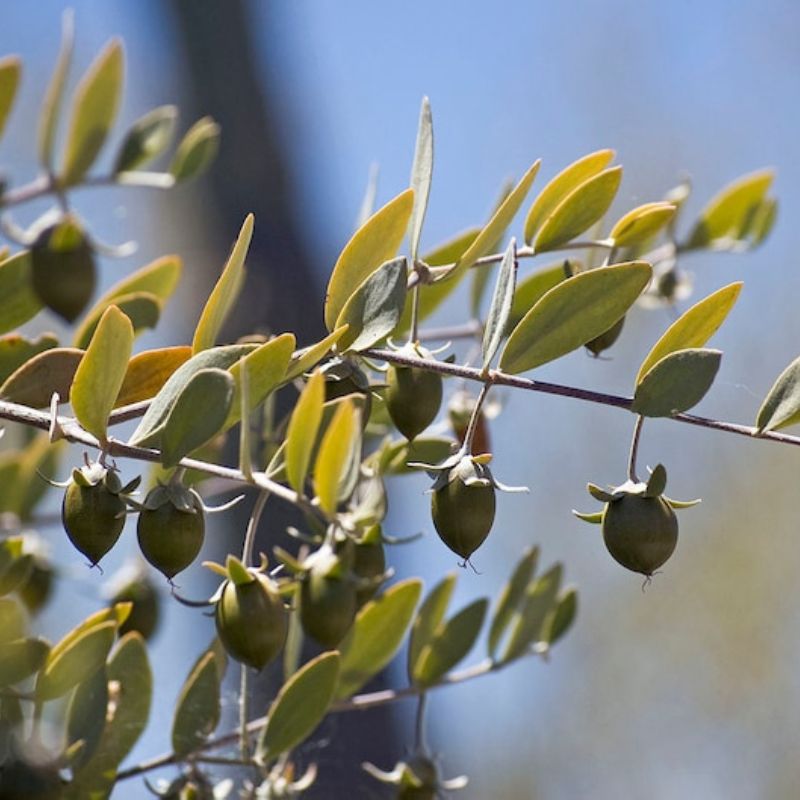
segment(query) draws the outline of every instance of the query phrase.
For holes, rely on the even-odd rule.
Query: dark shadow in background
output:
[[[318,340],[324,333],[319,307],[323,294],[322,276],[327,265],[313,263],[301,232],[300,217],[294,203],[286,149],[291,145],[291,131],[279,129],[283,116],[272,87],[281,66],[272,62],[264,75],[256,67],[246,3],[239,0],[198,5],[194,0],[178,0],[163,7],[171,10],[176,44],[184,51],[187,116],[211,115],[221,124],[222,137],[221,151],[207,182],[211,195],[201,204],[209,210],[209,219],[200,222],[210,230],[208,238],[215,252],[225,253],[247,213],[255,213],[255,233],[248,260],[248,279],[225,337],[226,341],[254,331],[294,332],[300,345]],[[340,715],[319,732],[328,743],[301,756],[319,763],[320,777],[311,797],[373,796],[359,764],[366,759],[384,766],[393,764],[401,750],[393,735],[390,709],[377,709],[365,714]],[[302,523],[285,505],[271,503],[255,549],[269,549],[284,536],[286,525]],[[251,708],[262,714],[277,686],[260,682]],[[236,519],[226,516],[226,526],[243,532],[247,521],[242,511]],[[260,39],[270,42],[270,31],[259,31]],[[263,24],[269,25],[269,15],[262,15]]]

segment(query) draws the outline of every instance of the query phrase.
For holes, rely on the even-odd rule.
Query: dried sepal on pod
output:
[[[362,763],[362,768],[375,779],[383,783],[396,786],[398,791],[394,796],[400,800],[434,800],[442,795],[442,791],[453,791],[464,788],[468,782],[466,775],[450,779],[441,779],[439,768],[434,759],[424,753],[419,752],[414,754],[406,761],[399,761],[391,772],[385,772],[369,762]]]

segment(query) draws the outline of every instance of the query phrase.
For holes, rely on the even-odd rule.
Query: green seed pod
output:
[[[79,222],[74,216],[69,215],[41,230],[31,248],[32,282],[34,290],[42,303],[70,323],[75,321],[87,306],[94,291],[96,280],[96,268],[92,247]]]
[[[386,572],[386,559],[383,545],[379,538],[376,542],[363,541],[356,544],[353,571],[355,576],[361,579],[372,580],[380,578]],[[376,581],[374,584],[357,590],[356,596],[358,607],[362,606],[374,596],[380,586]]]
[[[428,427],[438,415],[442,400],[442,379],[439,374],[421,369],[393,365],[388,369],[387,380],[388,386],[384,395],[388,410],[393,423],[406,438],[411,441]],[[432,355],[423,348],[411,345],[407,350],[408,354],[421,358],[433,359]]]
[[[678,525],[676,516],[671,506],[662,496],[649,497],[642,495],[627,493],[607,503],[604,510],[602,521],[603,538],[609,552],[616,561],[628,569],[649,576],[669,559],[676,547],[678,535]]]
[[[472,461],[469,457],[465,457],[438,481],[432,496],[432,517],[437,532],[444,543],[453,551],[467,561],[474,551],[478,549],[488,536],[494,520],[496,506],[495,487],[488,469],[483,465]]]
[[[122,489],[117,474],[96,463],[79,470],[73,470],[72,481],[67,488],[62,502],[62,522],[72,544],[89,559],[93,567],[112,548],[119,538],[125,523],[126,505],[122,497]]]
[[[602,352],[611,347],[617,340],[621,334],[625,321],[624,316],[609,329],[591,341],[587,342],[585,346],[595,358]]]
[[[193,563],[202,548],[205,528],[205,515],[200,497],[194,492],[179,485],[157,486],[149,492],[144,502],[144,507],[138,516],[137,535],[140,548],[147,561],[166,576],[169,580]]]
[[[244,583],[236,583],[232,580],[226,580],[215,608],[215,619],[217,631],[222,643],[229,655],[238,661],[259,670],[275,659],[283,647],[287,633],[287,614],[282,600],[273,581],[263,574],[250,572],[253,579]]]
[[[158,628],[161,612],[161,599],[159,593],[144,564],[138,560],[133,564],[128,564],[111,578],[105,592],[111,606],[121,602],[129,602],[133,604],[129,616],[119,628],[120,637],[132,631],[137,631],[146,639],[150,639]]]

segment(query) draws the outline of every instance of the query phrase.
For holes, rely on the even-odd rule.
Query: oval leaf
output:
[[[152,294],[144,292],[139,292],[117,297],[113,304],[128,317],[133,327],[134,338],[146,329],[153,329],[157,324],[161,315],[162,304],[158,297]],[[98,315],[85,321],[75,338],[74,345],[81,349],[87,348],[94,334],[100,318],[104,312],[99,312]]]
[[[338,505],[340,494],[340,488],[347,476],[348,469],[352,461],[352,455],[358,440],[359,426],[356,409],[350,399],[344,399],[339,405],[322,439],[317,456],[314,469],[314,486],[322,510],[329,514],[334,514]]]
[[[439,627],[446,614],[456,583],[456,575],[451,573],[441,580],[428,594],[419,609],[412,628],[409,642],[407,667],[410,681],[416,670],[421,653],[430,642],[435,632]]]
[[[267,724],[259,741],[257,754],[260,760],[265,763],[294,748],[312,734],[324,717],[333,699],[340,668],[340,655],[334,651],[320,655],[303,666],[284,684],[268,712]]]
[[[61,179],[68,186],[79,182],[94,162],[102,147],[113,123],[120,103],[123,84],[124,60],[121,41],[114,39],[104,48],[81,81],[76,91],[65,149],[64,162]]]
[[[191,347],[187,345],[149,350],[137,354],[129,361],[120,391],[114,406],[119,407],[152,398],[157,394],[174,372],[192,357]]]
[[[208,168],[215,158],[219,148],[220,136],[220,127],[211,117],[207,116],[197,121],[184,136],[177,149],[169,170],[176,182],[182,182],[198,176]]]
[[[174,752],[179,756],[187,755],[198,748],[215,729],[219,721],[221,708],[220,701],[220,681],[214,652],[207,652],[191,671],[181,690],[174,713],[171,739]]]
[[[73,348],[52,348],[34,356],[8,377],[0,388],[0,395],[4,399],[34,408],[43,408],[49,406],[53,393],[58,393],[63,403],[69,395],[75,374],[84,355],[84,351]]]
[[[542,640],[550,647],[563,637],[572,625],[577,614],[578,604],[578,597],[576,589],[570,588],[559,599],[555,609],[546,623]]]
[[[40,638],[29,638],[6,642],[0,649],[0,687],[11,686],[23,680],[39,670],[46,660],[50,647],[48,642]]]
[[[568,277],[583,271],[582,263],[574,260],[563,260],[542,268],[531,274],[517,284],[510,314],[506,329],[506,335],[510,334],[513,329],[546,292],[563,281]]]
[[[500,369],[511,374],[523,372],[558,358],[576,349],[606,331],[625,314],[650,281],[652,273],[650,266],[642,261],[588,270],[569,278],[548,291],[525,316],[510,335],[500,361]]]
[[[28,361],[37,355],[47,350],[53,349],[58,343],[57,339],[51,334],[43,334],[35,340],[30,340],[20,334],[10,334],[0,338],[0,386],[7,378]]]
[[[324,376],[317,371],[308,381],[293,410],[287,433],[285,458],[287,479],[292,487],[301,495],[303,491],[313,448],[322,419],[324,398]]]
[[[491,622],[488,639],[488,651],[490,658],[494,659],[502,639],[514,614],[518,609],[535,571],[539,553],[538,548],[531,548],[526,551],[516,566],[508,582],[503,589]]]
[[[423,97],[420,113],[419,122],[410,182],[410,186],[414,193],[414,204],[411,216],[409,228],[410,255],[413,263],[417,258],[420,238],[428,203],[432,176],[434,149],[433,129],[431,107],[428,97]]]
[[[32,286],[32,271],[30,251],[22,251],[0,262],[0,333],[14,330],[32,319],[42,308],[42,304]]]
[[[102,737],[106,722],[109,700],[108,676],[104,665],[80,683],[73,694],[68,707],[66,732],[68,745],[71,747],[82,741],[81,748],[70,762],[73,770],[84,764],[90,759]]]
[[[182,458],[214,437],[223,427],[234,399],[234,380],[229,372],[219,369],[206,369],[198,372],[190,379],[176,399],[166,419],[161,435],[161,462],[167,468],[177,465]]]
[[[114,174],[136,169],[159,156],[171,143],[174,132],[177,115],[177,107],[170,105],[164,105],[150,111],[135,121],[127,133],[118,153],[113,170]]]
[[[414,190],[408,189],[393,199],[369,218],[344,247],[335,265],[328,284],[323,318],[329,331],[334,330],[338,318],[349,299],[358,288],[381,264],[394,258],[407,230],[414,202]]]
[[[4,58],[0,59],[0,137],[2,135],[17,92],[21,70],[21,61],[19,57],[15,56],[9,56]]]
[[[656,363],[645,375],[637,385],[631,408],[635,413],[651,417],[669,416],[689,410],[703,398],[710,388],[718,371],[722,355],[721,351],[708,349],[686,349],[671,353]]]
[[[606,170],[588,179],[574,189],[558,204],[544,221],[534,241],[533,248],[536,253],[546,252],[569,242],[603,217],[614,200],[622,177],[622,168],[618,166]]]
[[[134,334],[131,320],[113,304],[104,312],[89,346],[75,373],[69,396],[75,416],[82,426],[102,442],[106,439],[107,421],[120,390],[131,353]]]
[[[44,98],[39,117],[38,144],[38,152],[40,161],[46,172],[50,174],[54,173],[53,162],[53,153],[55,137],[65,86],[74,49],[74,13],[72,9],[66,9],[62,15],[62,33],[60,50],[51,80]]]
[[[614,246],[618,248],[633,247],[639,246],[647,242],[665,227],[675,215],[676,206],[666,202],[651,202],[633,209],[619,219],[610,232],[609,238],[614,240]]]
[[[360,610],[350,631],[340,646],[342,660],[339,682],[336,692],[337,698],[349,697],[388,664],[400,648],[420,597],[423,582],[417,579],[409,579],[396,584],[374,600],[370,601]]]
[[[782,372],[766,396],[758,412],[756,423],[759,433],[766,431],[781,429],[800,422],[800,358],[797,358]]]

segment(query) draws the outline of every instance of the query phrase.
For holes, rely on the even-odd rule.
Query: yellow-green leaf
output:
[[[0,398],[34,408],[48,407],[54,392],[59,394],[62,403],[69,395],[75,374],[84,355],[84,351],[73,348],[52,348],[32,357],[6,379],[0,388]]]
[[[65,185],[72,185],[80,181],[94,162],[101,149],[112,126],[120,104],[124,77],[124,59],[121,41],[115,39],[108,43],[82,79],[75,93],[69,129],[66,141],[61,179]]]
[[[475,263],[478,259],[488,254],[492,248],[496,246],[510,225],[519,210],[527,195],[539,169],[541,161],[537,160],[530,167],[519,182],[503,201],[488,222],[458,261],[454,270],[448,277],[448,281],[456,278]]]
[[[70,402],[76,417],[83,427],[102,442],[106,439],[107,421],[121,388],[131,353],[134,335],[132,323],[124,313],[112,305],[104,312],[89,346],[76,371],[70,392]]]
[[[176,370],[189,360],[192,354],[191,346],[185,345],[144,351],[137,354],[129,361],[120,391],[115,403],[115,407],[131,404],[154,397]]]
[[[53,152],[55,139],[65,87],[74,48],[74,14],[72,9],[66,9],[62,16],[62,32],[61,45],[55,68],[42,105],[39,118],[38,143],[38,151],[40,162],[48,173],[54,173]]]
[[[29,250],[24,250],[0,262],[0,333],[14,330],[34,317],[42,309],[42,303],[32,286],[32,264]]]
[[[0,136],[2,135],[17,92],[21,70],[21,61],[19,57],[15,56],[10,56],[0,59]]]
[[[515,374],[529,370],[567,354],[606,331],[625,314],[650,281],[652,273],[651,266],[643,262],[634,262],[589,270],[569,278],[545,293],[511,333],[500,360],[500,369],[508,373]]]
[[[782,429],[800,422],[800,358],[797,358],[780,374],[765,398],[758,412],[756,423],[759,432]]]
[[[174,752],[180,756],[189,754],[205,741],[214,730],[219,722],[220,714],[220,681],[214,652],[207,652],[190,673],[181,690],[174,713],[172,731],[172,745]]]
[[[512,305],[511,312],[505,332],[509,334],[513,329],[544,294],[555,286],[565,280],[568,276],[582,271],[582,265],[573,259],[569,261],[562,260],[539,269],[527,276],[517,284]],[[569,268],[570,263],[575,268]]]
[[[268,711],[266,725],[258,744],[258,757],[265,763],[296,747],[312,734],[327,712],[333,699],[340,668],[340,657],[337,651],[323,653],[310,661],[301,668],[284,684]]]
[[[147,292],[137,292],[116,297],[113,303],[130,321],[133,327],[134,339],[145,330],[155,328],[160,318],[162,307],[162,301],[154,294]],[[87,348],[95,332],[104,311],[99,310],[96,314],[84,321],[76,335],[74,342],[75,347],[82,349]]]
[[[220,134],[220,126],[209,116],[200,119],[190,128],[181,141],[169,169],[176,182],[182,182],[198,176],[207,169],[216,156],[219,148]]]
[[[587,155],[568,166],[548,183],[537,197],[527,215],[524,228],[524,239],[527,244],[531,244],[540,227],[567,195],[588,179],[600,173],[610,163],[614,156],[614,150],[605,149]]]
[[[202,312],[195,331],[192,345],[194,353],[213,347],[222,327],[241,291],[245,276],[244,266],[253,231],[254,217],[250,213],[245,220],[221,276],[211,293]]]
[[[407,230],[414,203],[414,190],[408,189],[396,197],[375,213],[355,233],[342,251],[335,265],[328,284],[323,318],[329,331],[334,330],[338,318],[347,301],[369,275],[383,263],[395,257]]]
[[[400,648],[411,621],[422,590],[422,582],[418,579],[409,579],[397,583],[377,598],[369,602],[358,612],[355,622],[340,647],[342,660],[339,681],[336,691],[337,698],[349,697],[388,664]]]
[[[409,680],[413,679],[422,652],[429,643],[445,617],[456,583],[456,575],[451,573],[445,576],[428,594],[420,607],[412,626],[408,650],[407,669]]]
[[[283,382],[291,381],[316,366],[346,332],[348,326],[338,328],[318,342],[293,353]]]
[[[39,670],[46,660],[50,647],[46,640],[39,638],[26,638],[3,643],[0,653],[0,688],[11,686],[23,680]]]
[[[177,107],[170,105],[164,105],[150,111],[135,121],[127,133],[118,153],[113,170],[114,174],[136,169],[159,156],[170,144],[174,131],[177,114]]]
[[[621,248],[638,246],[648,241],[666,226],[675,215],[676,207],[670,203],[662,202],[652,202],[637,207],[622,216],[613,227],[608,237],[614,240],[615,247]]]
[[[619,187],[622,175],[622,168],[618,166],[603,171],[578,185],[562,200],[544,220],[533,244],[535,253],[546,252],[569,242],[603,217],[613,201]]]
[[[701,400],[710,388],[719,368],[722,355],[721,351],[708,349],[684,349],[672,352],[657,362],[643,377],[637,384],[631,410],[644,416],[654,417],[669,416],[689,410]]]
[[[659,361],[670,353],[680,350],[703,347],[722,324],[735,303],[743,286],[743,282],[735,282],[718,290],[700,301],[685,312],[673,323],[656,343],[643,361],[636,378],[636,385],[640,382],[647,372]]]
[[[324,397],[324,375],[316,371],[308,381],[293,410],[287,432],[285,457],[287,478],[291,486],[299,493],[303,492],[314,443],[322,420]]]
[[[341,486],[345,479],[352,459],[353,451],[358,441],[360,429],[358,414],[351,400],[345,399],[340,404],[322,439],[316,459],[314,470],[314,486],[322,510],[329,514],[335,513],[339,500]]]
[[[57,339],[51,334],[43,334],[33,341],[19,334],[9,334],[0,338],[0,385],[14,372],[36,355],[56,347],[58,343]]]

